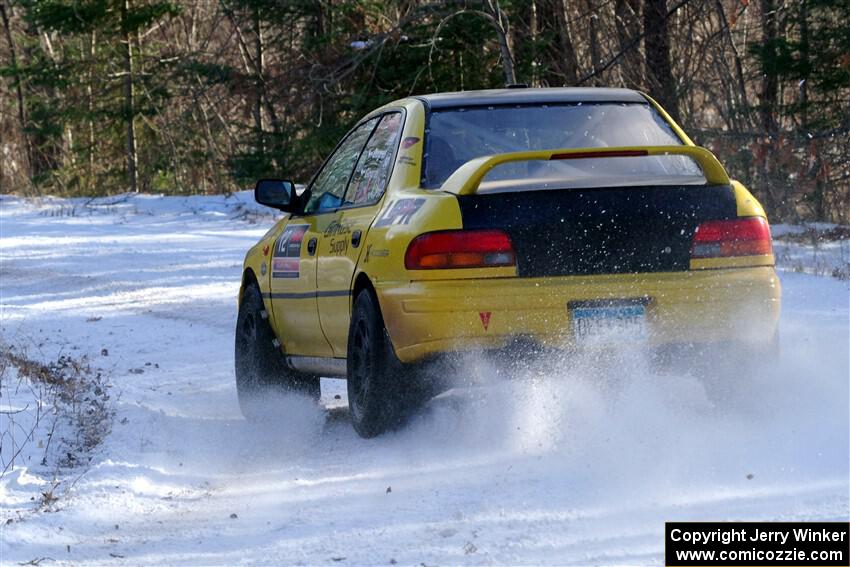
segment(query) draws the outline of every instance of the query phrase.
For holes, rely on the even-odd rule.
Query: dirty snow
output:
[[[564,361],[553,370],[531,369],[507,381],[482,361],[465,369],[477,387],[460,388],[431,402],[405,429],[369,441],[358,438],[348,422],[342,382],[323,379],[323,409],[295,396],[279,400],[279,420],[261,427],[244,422],[239,412],[232,375],[232,338],[242,255],[270,226],[273,219],[241,193],[231,197],[164,198],[145,196],[92,201],[54,199],[36,203],[0,196],[0,339],[45,362],[64,354],[85,358],[111,379],[112,429],[86,466],[59,470],[38,465],[38,448],[0,478],[0,565],[49,558],[48,564],[193,564],[356,565],[661,564],[664,520],[850,520],[848,282],[788,270],[780,273],[784,290],[781,360],[766,362],[751,378],[750,395],[723,409],[709,402],[699,382],[690,376],[657,376],[648,371],[639,352],[623,352],[619,361],[602,365],[593,359]],[[59,498],[46,507],[38,506],[38,495],[57,473]]]

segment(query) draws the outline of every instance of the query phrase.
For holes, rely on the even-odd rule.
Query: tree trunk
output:
[[[264,83],[263,79],[264,65],[264,46],[262,28],[259,10],[255,10],[253,16],[254,16],[255,48],[255,59],[254,63],[256,95],[253,115],[254,117],[254,125],[257,137],[257,152],[261,155],[265,154],[264,128],[263,119],[263,103]]]
[[[802,67],[806,71],[799,84],[800,108],[800,126],[803,134],[808,134],[811,126],[809,112],[810,101],[809,96],[809,79],[810,43],[808,0],[801,0],[799,6],[799,13],[800,55]],[[827,188],[822,173],[823,164],[820,155],[818,140],[812,139],[809,145],[809,176],[814,179],[813,207],[816,218],[823,220],[828,220],[826,192]]]
[[[640,34],[640,4],[638,0],[615,0],[615,23],[619,50],[624,53],[623,60],[620,66],[620,74],[623,80],[624,86],[634,88],[643,88],[644,81],[643,70],[643,64],[639,49],[632,44]]]
[[[591,62],[591,68],[596,75],[592,84],[599,85],[602,78],[598,75],[602,62],[602,58],[599,43],[599,34],[598,29],[599,17],[591,0],[587,4],[588,11],[592,13],[588,20],[589,47]]]
[[[676,84],[672,74],[672,69],[670,59],[670,50],[666,0],[644,0],[644,44],[646,55],[646,69],[650,93],[675,120],[679,120],[678,101],[676,93]]]
[[[808,69],[810,55],[809,50],[809,27],[808,0],[801,0],[799,6],[800,38],[800,56],[803,69]],[[801,126],[805,134],[808,133],[809,127],[809,78],[808,73],[802,77],[800,84],[800,94]]]
[[[766,134],[771,138],[775,138],[778,128],[775,113],[778,102],[778,81],[775,73],[768,69],[762,69],[762,81],[760,97],[761,101],[760,109],[762,126]],[[777,39],[777,28],[776,5],[775,0],[761,0],[761,14],[762,40],[763,44],[773,50],[772,43]]]
[[[94,107],[94,83],[95,79],[94,74],[96,47],[96,31],[93,30],[90,35],[89,56],[89,68],[87,86],[88,133],[88,178],[87,182],[90,193],[94,188],[95,178],[95,153],[94,148],[95,144]]]
[[[746,119],[748,128],[751,124],[749,117],[746,82],[744,75],[742,62],[740,54],[734,42],[722,0],[715,0],[715,5],[720,21],[724,37],[728,47],[732,53],[738,92],[738,107],[736,114],[743,113]]]
[[[138,181],[136,136],[134,120],[135,116],[132,39],[128,14],[130,10],[130,0],[122,0],[121,7],[121,24],[123,29],[124,65],[124,106],[126,126],[126,168],[129,190],[135,193],[139,191]]]
[[[532,67],[530,85],[536,87],[540,86],[539,80],[538,63],[538,15],[537,4],[536,0],[531,0],[530,6],[529,23],[529,36],[532,47],[531,53]]]
[[[504,76],[506,85],[515,84],[516,80],[512,45],[508,27],[509,27],[507,19],[500,7],[498,0],[487,0],[484,4],[485,13],[489,15],[493,26],[497,34],[497,38],[500,50]]]
[[[776,56],[776,42],[778,35],[777,0],[760,0],[762,45],[765,50],[762,58],[760,104],[759,112],[762,130],[766,137],[762,144],[762,155],[760,176],[767,197],[766,206],[775,211],[780,211],[783,216],[793,212],[793,205],[789,208],[786,198],[789,188],[779,169],[775,154],[778,141],[779,125],[775,115],[779,104],[779,83],[777,75],[771,66],[775,64]]]
[[[561,68],[564,76],[565,86],[574,86],[577,84],[579,75],[579,65],[577,55],[574,47],[570,26],[567,0],[555,0],[554,4],[554,8],[557,24],[560,49]]]
[[[18,120],[20,129],[20,133],[24,148],[24,154],[27,161],[26,168],[29,177],[32,178],[33,174],[33,165],[31,144],[26,129],[27,126],[25,102],[19,74],[17,71],[17,56],[16,47],[11,32],[10,21],[6,6],[5,0],[0,3],[0,18],[2,18],[5,35],[9,46],[10,53],[11,65],[15,70],[14,82],[16,91]]]

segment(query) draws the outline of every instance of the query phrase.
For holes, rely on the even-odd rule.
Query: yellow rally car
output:
[[[634,340],[659,351],[680,346],[693,354],[706,347],[762,349],[775,344],[781,294],[764,210],[743,185],[731,179],[713,154],[695,144],[650,97],[632,90],[587,88],[515,89],[425,95],[393,102],[367,115],[346,135],[300,195],[291,181],[261,180],[255,190],[256,201],[288,213],[247,253],[239,299],[235,360],[240,406],[249,418],[257,412],[252,400],[263,398],[268,386],[280,385],[318,394],[318,376],[347,377],[351,419],[358,434],[371,437],[401,422],[408,411],[436,390],[421,378],[428,363],[456,353],[502,351],[523,346],[570,348]]]

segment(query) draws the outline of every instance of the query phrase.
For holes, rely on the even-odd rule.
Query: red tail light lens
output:
[[[763,255],[772,255],[772,243],[768,224],[765,219],[758,217],[740,219],[704,222],[698,226],[694,236],[691,252],[691,258],[706,258]]]
[[[509,236],[501,230],[456,230],[423,234],[417,237],[410,243],[405,256],[405,267],[410,270],[496,267],[515,266],[516,258]]]

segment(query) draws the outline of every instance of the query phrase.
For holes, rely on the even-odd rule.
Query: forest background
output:
[[[0,192],[26,195],[97,196],[136,192],[186,195],[226,193],[250,187],[256,178],[283,176],[306,182],[343,134],[364,114],[383,103],[412,94],[501,87],[515,82],[536,86],[609,86],[641,89],[658,100],[698,143],[714,151],[730,171],[756,194],[774,220],[850,222],[850,0],[370,0],[359,2],[347,0],[0,0]]]

